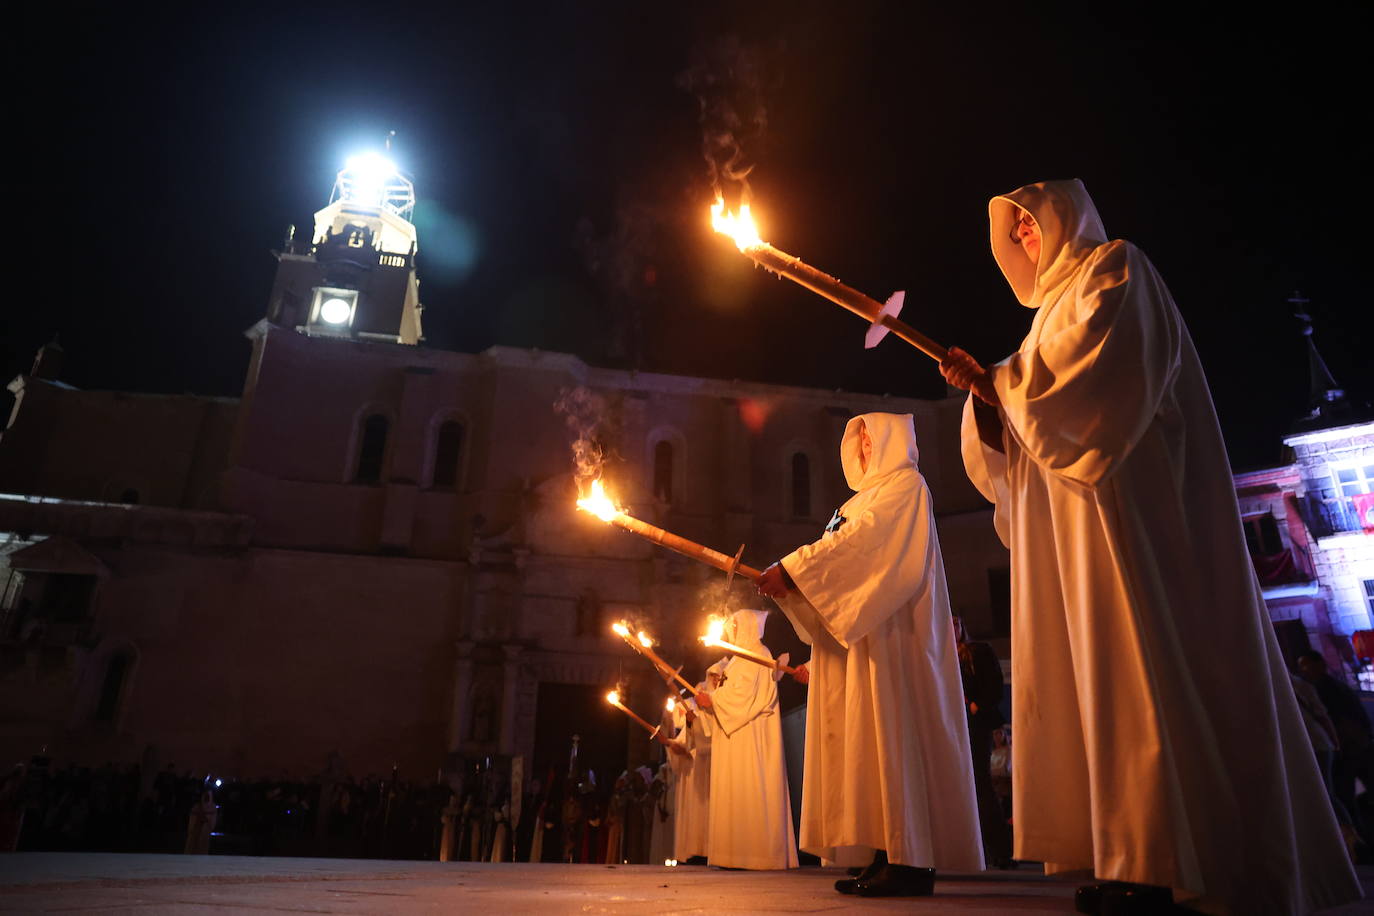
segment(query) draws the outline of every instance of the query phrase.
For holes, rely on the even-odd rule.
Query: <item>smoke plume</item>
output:
[[[776,85],[777,80],[762,50],[743,43],[731,34],[700,45],[694,50],[691,65],[677,76],[677,85],[695,96],[699,105],[699,119],[702,130],[702,152],[706,161],[712,190],[719,197],[747,202],[749,198],[748,178],[754,167],[758,148],[766,132],[768,120],[765,98],[767,91]]]
[[[554,405],[554,411],[563,416],[572,438],[571,444],[576,482],[579,494],[584,495],[588,484],[601,476],[606,454],[601,433],[607,412],[605,398],[583,386],[563,389]]]

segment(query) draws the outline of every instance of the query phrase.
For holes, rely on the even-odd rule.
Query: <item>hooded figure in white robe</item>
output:
[[[708,855],[709,804],[711,780],[711,742],[714,719],[697,708],[695,699],[676,705],[673,715],[677,730],[672,742],[678,750],[670,749],[669,760],[675,771],[675,803],[673,857],[682,862],[694,857]],[[698,692],[710,693],[716,688],[710,675],[698,687]],[[688,709],[692,714],[692,721],[688,721]]]
[[[713,718],[711,745],[711,778],[707,851],[709,865],[756,870],[795,868],[798,863],[786,770],[777,691],[772,669],[733,657],[719,667],[723,681],[710,695],[706,718]],[[767,611],[741,610],[735,612],[725,626],[725,641],[769,658],[773,657],[761,641]]]
[[[800,848],[834,865],[867,865],[881,849],[891,864],[923,869],[978,871],[984,867],[960,671],[942,560],[927,486],[917,467],[918,452],[911,415],[872,413],[850,419],[839,450],[846,479],[856,494],[839,509],[821,540],[797,549],[780,561],[796,589],[777,599],[802,640],[811,644]],[[865,468],[861,459],[861,437],[865,428],[873,446]]]
[[[971,396],[964,413],[963,456],[971,479],[994,505],[996,530],[1011,550],[1015,857],[1046,862],[1048,871],[1090,869],[1102,879],[1170,887],[1176,901],[1208,912],[1302,914],[1360,897],[1360,892],[1318,772],[1243,538],[1229,464],[1204,374],[1180,314],[1152,263],[1128,241],[1109,241],[1092,201],[1077,180],[1029,185],[989,203],[993,254],[1021,304],[1036,310],[1031,330],[1016,353],[960,386],[991,395],[996,409]]]

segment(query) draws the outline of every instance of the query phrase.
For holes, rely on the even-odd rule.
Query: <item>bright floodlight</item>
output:
[[[386,209],[405,219],[410,217],[415,201],[413,185],[390,160],[376,153],[366,153],[348,159],[343,170],[338,173],[331,200],[342,200],[362,207]]]
[[[326,299],[320,306],[320,318],[330,324],[343,324],[347,322],[351,313],[351,307],[349,303],[338,297]]]

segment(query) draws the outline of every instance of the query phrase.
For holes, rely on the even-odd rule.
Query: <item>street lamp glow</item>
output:
[[[342,324],[347,322],[351,313],[351,305],[343,299],[335,297],[325,300],[320,307],[320,316],[322,320],[330,324]]]

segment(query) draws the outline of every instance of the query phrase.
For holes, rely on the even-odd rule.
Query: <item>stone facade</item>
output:
[[[867,411],[912,412],[937,513],[953,603],[975,632],[994,635],[1007,556],[992,531],[989,509],[963,475],[957,434],[962,398],[932,401],[597,368],[567,354],[497,348],[473,354],[304,334],[265,321],[250,331],[253,350],[241,400],[89,392],[30,376],[15,381],[17,403],[0,449],[0,521],[4,620],[0,621],[0,750],[17,759],[46,744],[54,756],[91,763],[136,759],[152,744],[162,762],[245,775],[316,772],[335,749],[354,772],[433,773],[459,759],[492,754],[533,757],[539,685],[612,685],[621,680],[642,715],[662,701],[663,687],[607,629],[610,621],[630,616],[656,634],[665,656],[699,669],[708,659],[692,647],[709,608],[702,596],[722,575],[576,512],[567,427],[552,406],[566,389],[582,387],[599,397],[607,479],[630,513],[727,553],[745,543],[745,561],[761,566],[817,535],[847,494],[836,448],[848,417]],[[642,741],[630,741],[632,757],[650,752]]]

